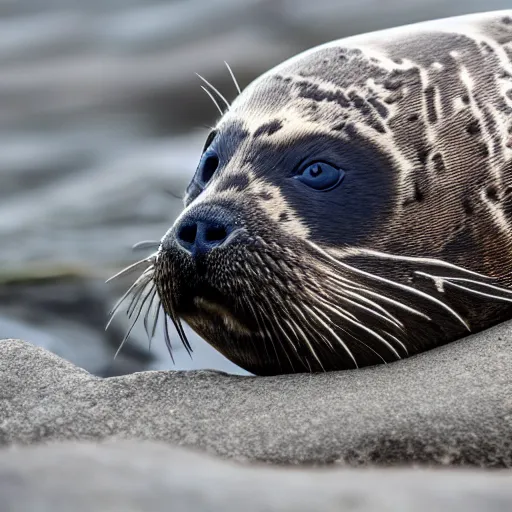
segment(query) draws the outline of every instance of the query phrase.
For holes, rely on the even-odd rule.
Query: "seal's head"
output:
[[[465,62],[456,85],[432,93],[423,83],[430,75],[439,80],[440,67],[424,62],[405,62],[393,54],[412,47],[404,43],[378,53],[349,45],[324,46],[287,62],[256,80],[238,97],[208,137],[196,172],[187,190],[184,211],[162,239],[157,253],[144,261],[149,265],[132,290],[140,301],[158,298],[187,347],[181,319],[236,364],[256,374],[343,369],[390,361],[460,337],[470,329],[478,330],[510,314],[511,293],[498,285],[510,282],[510,269],[488,262],[499,260],[497,245],[510,247],[510,237],[496,240],[499,230],[490,219],[483,200],[478,203],[473,179],[459,172],[470,156],[480,163],[482,188],[490,187],[492,172],[489,151],[482,149],[495,143],[470,132],[478,91],[467,93],[469,64]],[[431,61],[448,54],[447,41],[431,47]],[[443,98],[428,98],[442,93],[461,97],[443,111]],[[453,45],[470,49],[471,44],[454,35]],[[451,142],[463,143],[456,159]],[[475,239],[486,231],[496,236]],[[453,81],[453,68],[445,79]],[[482,272],[498,279],[493,283]],[[494,97],[504,107],[502,96]]]

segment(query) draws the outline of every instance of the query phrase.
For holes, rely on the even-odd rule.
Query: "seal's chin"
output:
[[[240,240],[245,230],[237,229],[226,240],[209,254],[194,254],[183,249],[178,243],[168,242],[165,250],[160,252],[157,261],[155,279],[161,297],[165,297],[171,303],[174,314],[189,324],[197,332],[203,336],[207,325],[214,325],[216,329],[222,329],[228,333],[248,335],[255,329],[251,321],[237,305],[238,293],[231,288],[230,284],[236,277],[236,271],[229,268],[228,262],[235,261],[236,246],[235,241]]]
[[[205,330],[205,324],[209,326],[213,325],[222,330],[227,334],[231,334],[247,336],[251,336],[254,332],[246,320],[239,315],[235,314],[224,305],[204,298],[200,296],[196,296],[193,301],[195,308],[195,313],[191,314],[191,312],[183,315],[183,319],[195,330],[199,332]]]

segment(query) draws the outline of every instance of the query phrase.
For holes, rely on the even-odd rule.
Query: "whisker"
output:
[[[331,273],[327,273],[327,280],[344,290],[342,291],[351,295],[363,299],[365,298],[359,294],[370,295],[405,311],[425,319],[431,321],[430,317],[424,313],[414,308],[367,288],[360,288],[358,283]],[[371,302],[378,307],[392,319],[401,324],[401,322],[384,308],[375,303]]]
[[[392,323],[399,328],[403,328],[404,326],[402,322],[383,307],[375,302],[348,289],[345,283],[338,283],[335,275],[330,275],[334,280],[333,284],[337,284],[335,289],[330,288],[330,292],[334,294],[339,298],[359,308],[366,310],[379,317],[386,317],[388,322]],[[365,303],[373,308],[368,307],[364,306],[357,301],[360,301]],[[371,309],[374,308],[381,312],[381,314]],[[351,301],[350,297],[357,299],[356,301]],[[331,274],[326,271],[327,276]]]
[[[134,263],[123,269],[105,281],[106,284],[125,275],[139,268],[144,265],[153,264],[153,257],[148,257]]]
[[[233,81],[238,92],[238,94],[241,94],[241,89],[230,66],[229,65],[225,60],[224,62],[230,74]]]
[[[154,285],[150,284],[149,290],[147,294],[141,299],[143,300],[139,300],[135,309],[138,308],[138,312],[136,316],[138,318],[142,312],[147,302],[150,297],[154,292]],[[142,298],[142,293],[141,296]],[[148,310],[149,312],[149,307]]]
[[[151,345],[151,341],[149,327],[149,317],[153,310],[154,301],[157,293],[156,287],[153,283],[153,285],[151,289],[151,296],[143,321],[144,329],[146,333],[150,347]]]
[[[355,307],[364,311],[399,329],[404,329],[403,323],[399,321],[389,317],[388,315],[382,314],[369,307],[363,305],[346,297],[345,298],[341,292],[341,294],[335,293],[337,291],[331,290],[334,296],[338,297],[345,302],[354,306]],[[363,297],[357,297],[364,302]],[[374,303],[375,305],[374,307],[379,305]],[[373,301],[367,301],[371,303]],[[384,309],[383,307],[378,309]]]
[[[344,332],[351,337],[358,343],[363,345],[367,348],[383,361],[384,364],[387,364],[387,362],[377,351],[354,335],[350,333],[345,329],[341,328],[340,326],[333,322],[331,318],[319,309],[315,307],[314,308],[318,314],[322,315],[325,319],[336,327],[341,329]]]
[[[293,343],[285,332],[284,332],[282,327],[279,322],[271,321],[269,326],[274,333],[276,340],[280,338],[277,333],[276,329],[276,325],[283,333],[291,345],[295,348]],[[275,307],[271,304],[266,296],[263,296],[262,299],[268,304],[270,311],[274,311]],[[293,364],[289,356],[287,351],[283,345],[283,350],[292,368],[293,368]],[[277,351],[272,338],[270,338],[277,358],[279,359]],[[279,300],[276,296],[276,304],[281,310],[283,309],[279,303]],[[268,314],[267,317],[271,317]],[[277,294],[273,294],[274,296]]]
[[[385,334],[391,338],[399,344],[403,349],[408,356],[408,352],[409,353],[407,348],[405,344],[401,341],[397,337],[390,333],[386,331],[381,331]]]
[[[342,267],[346,269],[377,281],[382,282],[403,290],[407,291],[416,296],[421,297],[439,306],[452,315],[456,319],[470,332],[472,331],[466,321],[452,308],[440,300],[426,293],[401,283],[396,282],[356,268],[341,261],[339,261],[323,250],[311,241],[306,241],[309,245],[322,255]]]
[[[124,345],[128,339],[134,327],[137,322],[142,310],[142,308],[140,308],[138,313],[135,317],[130,326],[119,347],[114,356],[114,360],[115,360],[122,349]]]
[[[156,306],[156,312],[154,317],[150,340],[149,344],[149,348],[151,348],[151,342],[153,339],[155,335],[160,313],[163,307],[161,302],[159,300],[157,308]]]
[[[304,337],[304,339],[310,350],[310,351],[314,357],[318,362],[323,370],[325,371],[325,370],[318,356],[314,350],[313,347],[307,337]],[[299,308],[294,304],[292,304],[292,306],[296,311],[303,319],[306,324],[307,324],[308,320],[300,308]],[[351,353],[347,348],[348,353],[350,354],[355,363],[357,367],[357,364],[354,358]],[[331,345],[330,342],[328,343],[332,348],[332,343]],[[343,342],[342,343],[344,346]]]
[[[249,308],[252,312],[253,316],[254,317],[263,336],[264,340],[267,339],[271,344],[273,348],[280,368],[282,368],[282,366],[275,346],[272,337],[265,324],[262,316],[261,321],[263,323],[260,323],[260,317],[255,310],[250,300],[245,301],[245,303]],[[267,357],[270,361],[270,355],[267,348],[267,346],[264,342],[264,346]]]
[[[153,283],[153,275],[154,277],[153,267],[150,267],[136,280],[134,284],[138,286],[136,287],[132,293],[132,298],[126,312],[130,318],[132,314],[134,307],[135,300],[142,294],[145,288],[149,283]]]
[[[132,292],[140,286],[142,286],[142,282],[140,276],[129,288],[123,295],[116,303],[110,311],[108,315],[109,319],[105,328],[106,331],[111,324],[115,316],[118,312],[121,306],[124,302],[130,295]]]
[[[291,339],[286,331],[280,323],[276,324],[279,330],[281,331],[288,342],[294,350],[296,352],[297,352],[297,348],[295,346],[292,339]],[[286,356],[289,361],[292,368],[293,368],[293,364],[284,346],[282,347],[284,352]]]
[[[223,111],[218,103],[214,97],[206,87],[202,86],[200,86],[203,90],[210,98],[218,110],[221,116],[225,115],[224,114],[224,111]]]
[[[477,277],[487,279],[491,279],[490,277],[443,260],[432,258],[416,257],[397,255],[366,249],[357,249],[355,254],[361,253],[370,255],[385,259],[389,259],[399,261],[403,261],[428,265],[438,266],[454,270]]]
[[[227,100],[220,92],[217,88],[216,88],[209,82],[203,77],[197,73],[196,74],[197,76],[216,93],[219,97],[226,105],[229,111],[230,106],[229,102]]]
[[[450,283],[454,281],[459,282],[470,284],[474,284],[478,286],[503,293],[508,295],[512,295],[512,290],[506,288],[500,287],[487,283],[465,278],[456,277],[440,276],[436,276],[420,271],[414,272],[418,275],[433,279],[434,280],[439,279],[446,283]],[[503,300],[507,301],[511,299],[509,299],[504,297]]]
[[[174,355],[173,357],[172,348],[169,332],[168,321],[168,315],[165,315],[164,322],[164,340],[173,364],[175,364]]]
[[[351,351],[342,339],[323,321],[320,318],[311,308],[307,308],[308,312],[309,313],[316,318],[316,319],[333,337],[343,348],[347,354],[353,362],[356,368],[359,368],[357,361],[355,357]]]
[[[308,339],[306,334],[301,327],[295,320],[292,315],[287,319],[283,319],[287,324],[295,335],[298,340],[301,339],[306,341],[306,345]],[[307,358],[305,359],[299,356],[299,360],[308,370],[311,374],[311,367]],[[325,369],[320,362],[321,369],[325,372]],[[298,350],[297,353],[298,355]]]
[[[426,319],[427,321],[431,321],[430,317],[424,313],[414,308],[400,302],[389,297],[369,289],[357,288],[353,288],[361,293],[366,294],[379,299],[384,302],[386,302],[409,313],[413,314],[419,317]]]
[[[512,298],[508,298],[491,294],[490,294],[469,288],[466,287],[448,280],[444,282],[445,284],[465,291],[469,293],[472,293],[476,295],[492,299],[512,303]]]
[[[137,243],[132,246],[132,250],[135,251],[150,249],[156,249],[160,246],[160,242],[158,241],[146,240],[148,241],[142,241]]]
[[[317,300],[322,306],[326,308],[334,314],[363,330],[384,344],[389,350],[393,352],[398,359],[401,359],[401,357],[394,347],[386,340],[376,332],[372,329],[366,326],[360,322],[352,319],[344,314],[344,313],[339,311],[338,308],[334,308],[326,302],[322,301],[323,300],[317,298]],[[315,310],[319,311],[318,310],[315,306]]]
[[[177,331],[181,341],[187,352],[190,357],[192,357],[192,354],[193,350],[184,331],[181,321],[178,317],[174,317],[174,313],[173,316],[170,316],[171,320],[173,323]]]
[[[144,292],[149,281],[140,286],[135,293],[133,293],[131,300],[126,312],[129,319],[130,318],[131,318],[138,305],[140,297],[142,296]]]
[[[181,195],[176,194],[174,191],[169,188],[163,188],[163,191],[167,194],[174,198],[179,200],[183,200],[185,195],[184,191]]]

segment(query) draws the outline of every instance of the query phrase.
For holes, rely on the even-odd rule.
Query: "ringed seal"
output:
[[[230,105],[207,138],[198,168],[186,192],[184,211],[160,241],[158,251],[129,268],[146,268],[124,297],[131,300],[128,312],[136,319],[145,311],[144,320],[151,337],[160,313],[165,317],[166,340],[170,348],[167,322],[170,318],[187,350],[191,350],[180,322],[185,321],[201,336],[236,364],[257,375],[349,369],[396,360],[441,345],[512,317],[512,10],[445,19],[352,37],[313,48],[285,62],[257,78]]]

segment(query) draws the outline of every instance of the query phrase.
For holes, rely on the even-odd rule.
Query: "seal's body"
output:
[[[512,170],[512,11],[480,14],[408,26],[341,40],[309,50],[270,70],[248,86],[225,113],[209,137],[199,167],[187,191],[186,208],[163,239],[146,273],[154,282],[165,311],[178,324],[181,317],[217,349],[239,365],[257,374],[343,369],[391,361],[448,342],[512,316]]]

